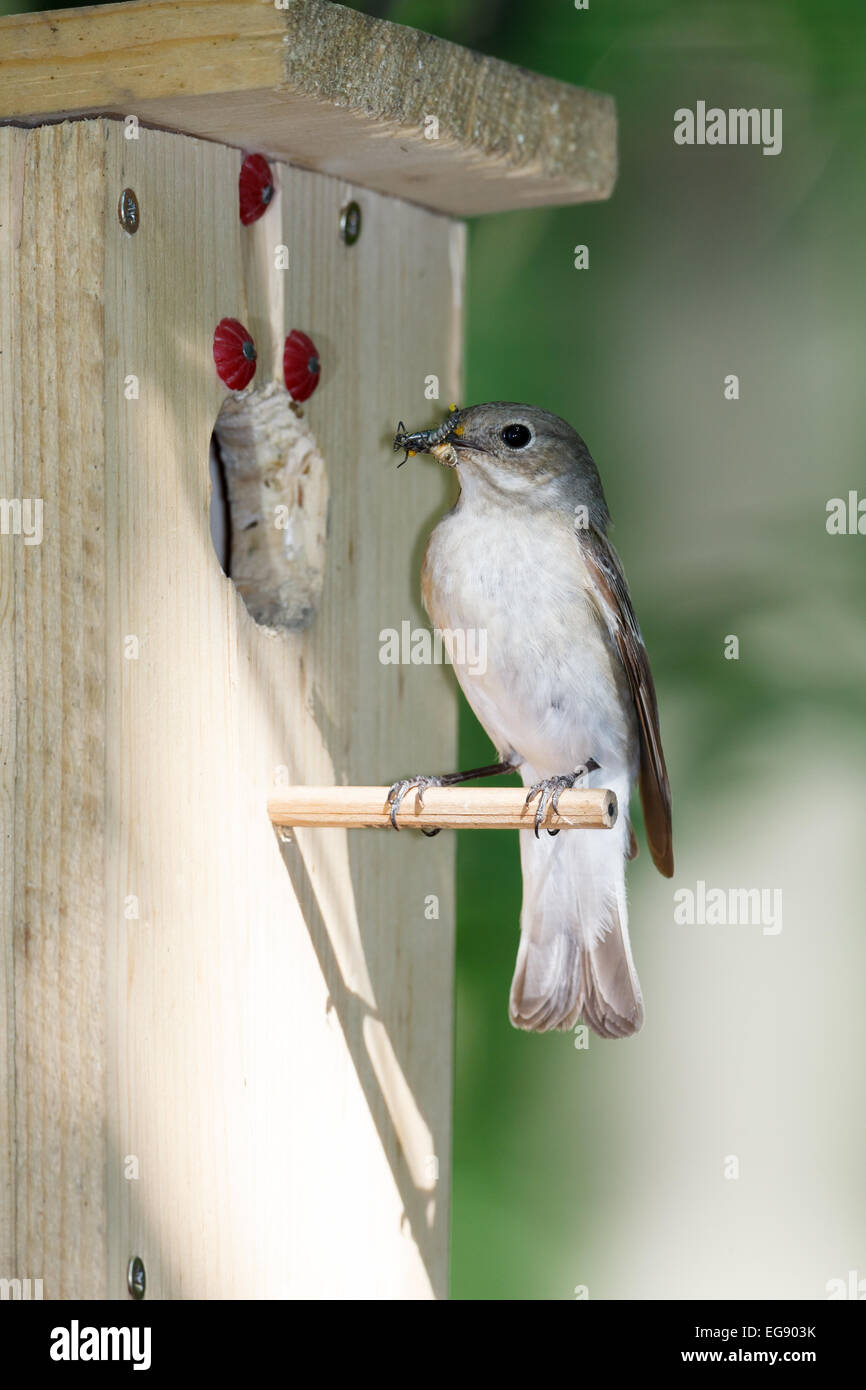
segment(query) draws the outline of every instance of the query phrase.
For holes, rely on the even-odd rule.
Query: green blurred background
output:
[[[587,439],[602,473],[620,550],[653,662],[673,790],[677,873],[671,885],[656,874],[645,847],[628,872],[632,937],[648,1015],[637,1039],[575,1050],[573,1037],[519,1035],[505,1022],[521,892],[516,836],[478,833],[459,837],[457,1064],[452,1289],[455,1298],[570,1298],[583,1285],[591,1298],[826,1297],[828,1279],[866,1274],[863,979],[865,963],[863,893],[866,537],[827,535],[826,501],[866,484],[863,456],[866,277],[866,18],[862,4],[785,0],[593,0],[585,12],[562,0],[503,5],[407,1],[387,7],[387,16],[617,98],[621,173],[609,203],[488,217],[471,225],[466,402],[515,398],[565,415]],[[673,143],[673,112],[700,99],[717,106],[783,107],[784,148],[776,158],[752,148],[680,148]],[[783,889],[783,932],[765,937],[758,926],[676,926],[672,893],[701,879],[712,887]],[[490,746],[464,706],[461,767],[486,762]],[[723,399],[726,374],[740,376],[740,401]],[[590,246],[590,269],[573,269],[573,247]],[[739,661],[723,658],[728,634],[740,637]],[[724,1177],[728,1157],[739,1159],[739,1179]]]
[[[865,536],[828,536],[826,502],[866,488],[864,350],[866,211],[866,15],[861,0],[593,0],[584,12],[567,0],[398,0],[359,7],[617,98],[621,175],[608,204],[490,216],[470,226],[466,403],[498,398],[532,402],[569,418],[596,456],[655,674],[674,799],[676,875],[671,884],[657,876],[645,847],[628,873],[632,938],[648,1016],[637,1039],[576,1049],[572,1035],[525,1036],[509,1028],[506,1003],[517,944],[520,880],[516,835],[479,832],[459,838],[458,990],[452,1293],[457,1299],[572,1298],[580,1285],[594,1298],[826,1297],[828,1279],[866,1276],[864,941]],[[679,148],[673,142],[673,111],[702,99],[710,105],[784,108],[784,151],[773,159],[756,148]],[[676,926],[672,893],[700,880],[713,887],[783,889],[784,930],[770,937],[757,926]],[[463,705],[461,767],[489,761],[490,745]],[[726,374],[740,376],[740,401],[723,399]],[[573,247],[588,244],[590,269],[573,269]],[[724,659],[727,635],[739,637],[740,660]]]

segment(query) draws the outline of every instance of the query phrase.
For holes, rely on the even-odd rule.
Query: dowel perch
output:
[[[422,807],[414,789],[409,790],[396,817],[399,828],[432,829],[533,829],[537,803],[525,806],[526,791],[522,788],[426,788]],[[315,787],[299,786],[284,788],[268,800],[268,813],[273,824],[282,827],[353,828],[390,828],[387,787],[342,786]],[[561,793],[558,813],[549,808],[542,823],[544,829],[608,829],[617,821],[617,798],[611,790],[595,788],[575,788]]]

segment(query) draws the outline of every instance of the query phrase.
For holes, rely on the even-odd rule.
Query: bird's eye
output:
[[[525,447],[530,441],[532,436],[529,428],[523,424],[513,423],[504,427],[501,432],[501,437],[503,441],[509,448],[518,449]]]

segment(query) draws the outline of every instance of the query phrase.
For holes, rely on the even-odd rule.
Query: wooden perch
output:
[[[533,829],[537,802],[525,805],[526,791],[522,788],[430,788],[424,791],[424,807],[419,807],[416,791],[408,791],[396,819],[400,828],[449,829]],[[389,828],[388,787],[341,786],[317,787],[297,786],[283,789],[268,800],[268,813],[273,824],[280,827]],[[577,788],[561,793],[558,814],[548,807],[543,823],[544,829],[609,829],[617,819],[617,798],[610,789]]]

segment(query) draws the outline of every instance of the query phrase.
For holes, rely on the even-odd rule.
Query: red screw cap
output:
[[[253,378],[256,368],[256,349],[250,334],[238,320],[224,317],[216,327],[213,342],[213,356],[220,379],[229,389],[237,391],[244,389]]]
[[[240,219],[244,226],[252,224],[262,216],[272,201],[275,191],[275,182],[269,163],[260,154],[252,154],[245,157],[240,171],[239,182]]]
[[[289,334],[285,342],[283,364],[285,386],[290,395],[298,402],[306,401],[312,394],[318,385],[321,367],[318,351],[309,336],[297,329]]]

